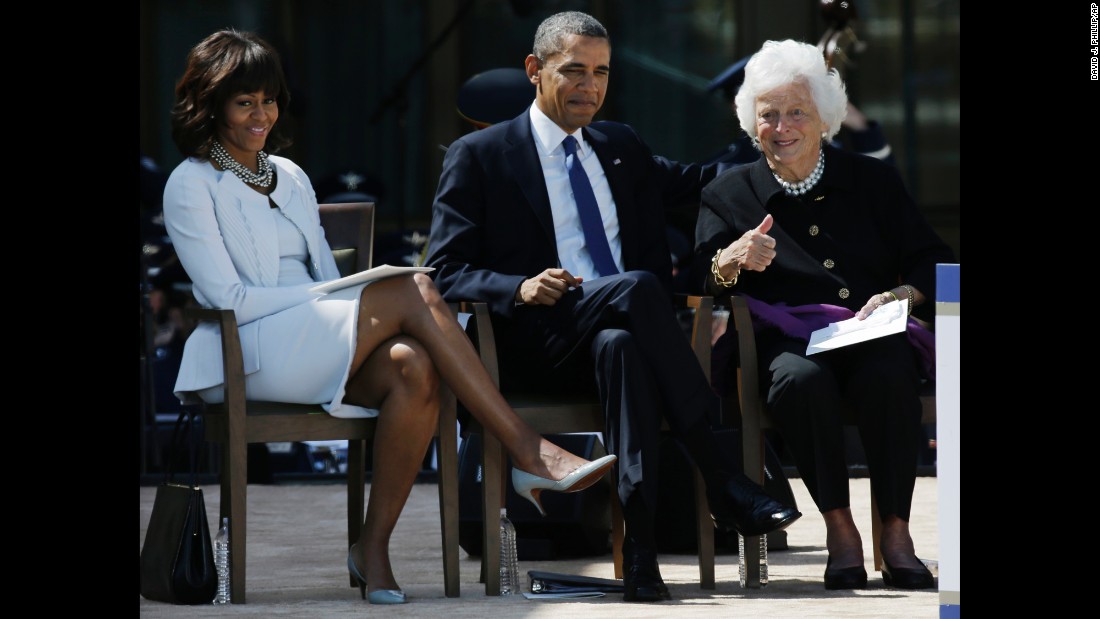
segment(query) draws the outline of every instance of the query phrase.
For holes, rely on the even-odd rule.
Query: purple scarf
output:
[[[759,332],[769,329],[777,329],[788,336],[808,341],[812,332],[825,327],[831,323],[853,318],[855,313],[844,307],[826,304],[811,304],[791,307],[781,303],[773,305],[742,295],[746,300],[753,319],[754,332]],[[935,336],[911,317],[907,321],[906,336],[917,353],[920,362],[919,369],[923,378],[935,380]]]
[[[758,333],[769,330],[776,329],[787,336],[803,340],[808,343],[811,333],[831,323],[853,318],[856,314],[847,308],[826,304],[811,304],[796,306],[788,306],[782,303],[769,304],[741,294],[746,301],[752,318],[754,332]],[[907,337],[917,356],[919,369],[922,379],[935,380],[935,335],[909,317],[906,330]],[[720,340],[728,340],[725,346],[715,345],[712,361],[712,377],[715,388],[722,394],[725,390],[724,380],[726,363],[736,347],[735,332],[728,331]]]

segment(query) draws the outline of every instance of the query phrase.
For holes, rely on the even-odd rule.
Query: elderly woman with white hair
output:
[[[826,524],[829,557],[824,576],[826,589],[851,589],[867,587],[862,541],[851,514],[843,428],[846,410],[853,410],[866,456],[873,491],[883,522],[881,545],[885,585],[909,589],[934,587],[934,578],[917,557],[908,526],[921,439],[919,385],[930,369],[929,332],[910,318],[907,331],[807,356],[808,333],[830,322],[855,317],[862,319],[886,303],[903,303],[910,314],[930,320],[936,262],[954,262],[952,252],[923,218],[893,166],[828,146],[846,114],[847,96],[838,72],[827,69],[820,51],[814,46],[789,40],[766,42],[747,65],[745,81],[736,97],[739,122],[763,156],[759,161],[724,172],[703,190],[696,230],[696,270],[692,275],[698,291],[721,298],[734,293],[747,297],[756,324],[760,374],[767,411],[777,425]],[[715,344],[715,388],[732,369],[718,360],[737,357],[721,350],[736,345],[734,334],[726,334]]]

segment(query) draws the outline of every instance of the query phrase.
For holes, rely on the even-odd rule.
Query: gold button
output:
[[[824,267],[828,269],[830,269],[834,268],[835,264],[835,262],[831,259],[826,259],[823,263]]]
[[[842,299],[847,299],[850,295],[850,291],[846,288],[841,288],[839,291],[839,297]]]
[[[809,229],[809,234],[812,236],[816,236],[820,233],[820,228],[816,225],[811,225]]]

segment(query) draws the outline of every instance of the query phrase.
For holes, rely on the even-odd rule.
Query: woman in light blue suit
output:
[[[266,154],[288,144],[276,121],[290,99],[277,52],[255,34],[223,29],[193,47],[178,85],[172,116],[172,137],[186,158],[171,174],[164,192],[164,221],[181,262],[194,284],[194,296],[202,306],[234,310],[240,327],[245,364],[247,398],[317,404],[336,416],[378,416],[371,494],[359,543],[349,552],[348,567],[372,603],[404,603],[390,563],[388,543],[438,421],[437,381],[443,379],[478,420],[503,443],[514,462],[513,479],[516,490],[537,504],[540,490],[573,492],[593,484],[614,461],[614,455],[591,463],[545,440],[520,420],[497,391],[467,338],[427,275],[401,276],[348,287],[327,294],[310,291],[318,283],[340,277],[321,225],[316,195],[305,172],[290,160]],[[204,323],[187,340],[175,391],[183,402],[218,402],[223,398],[220,341],[216,325]]]

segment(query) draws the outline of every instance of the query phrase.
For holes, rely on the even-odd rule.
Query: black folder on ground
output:
[[[560,593],[590,593],[594,592],[615,593],[624,593],[623,581],[615,579],[609,579],[533,570],[528,570],[531,592],[537,594]]]

